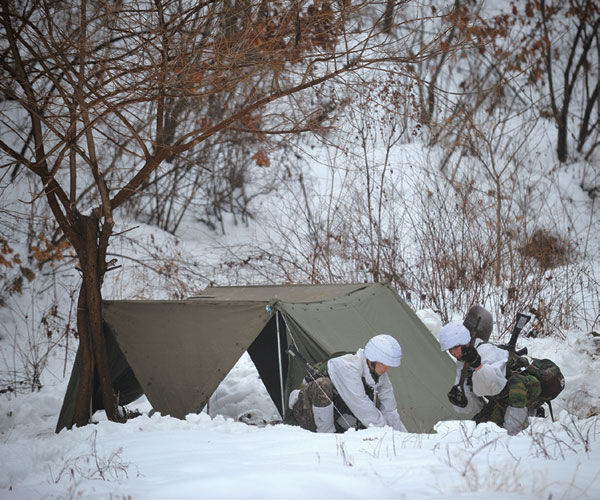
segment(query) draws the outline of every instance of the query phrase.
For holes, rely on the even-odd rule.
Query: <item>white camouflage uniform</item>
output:
[[[371,426],[381,427],[388,425],[396,430],[406,432],[406,429],[399,415],[392,385],[387,373],[382,374],[376,384],[371,374],[364,353],[364,349],[360,348],[355,354],[344,355],[329,360],[327,365],[329,376],[336,390],[357,419],[366,427]],[[373,387],[375,403],[367,396],[362,380],[363,376],[368,386]]]

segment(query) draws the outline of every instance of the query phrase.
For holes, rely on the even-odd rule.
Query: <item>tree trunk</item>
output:
[[[496,248],[495,269],[494,273],[495,277],[496,286],[501,287],[501,275],[502,263],[501,265],[502,251],[501,243],[502,235],[502,206],[501,185],[500,178],[498,175],[495,180],[496,188]]]
[[[90,416],[93,381],[94,367],[94,361],[90,338],[90,332],[88,326],[87,299],[86,289],[82,282],[79,292],[77,308],[77,328],[79,337],[81,360],[79,379],[79,384],[76,401],[73,419],[73,424],[79,426],[84,426],[89,422]]]
[[[384,17],[383,32],[387,34],[391,34],[394,20],[394,14],[395,0],[386,0],[386,8],[384,13]]]
[[[80,246],[76,249],[83,277],[78,300],[77,325],[82,349],[82,360],[80,378],[80,385],[78,390],[74,418],[74,423],[79,426],[87,424],[89,420],[94,374],[98,378],[104,406],[108,419],[114,421],[123,421],[118,411],[118,401],[114,392],[112,386],[102,322],[102,303],[101,288],[106,268],[103,249],[107,246],[111,229],[100,231],[97,217],[93,214],[89,216],[78,214],[75,223],[76,229],[80,236]]]
[[[564,107],[557,121],[557,153],[558,159],[562,164],[566,161],[568,157],[567,128],[567,113]]]

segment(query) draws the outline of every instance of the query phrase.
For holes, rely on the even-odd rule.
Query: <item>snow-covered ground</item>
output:
[[[543,339],[525,339],[518,345],[525,345],[538,357],[552,357],[562,368],[568,385],[555,404],[555,419],[533,419],[530,428],[511,438],[494,424],[475,425],[471,422],[440,422],[432,434],[411,434],[395,432],[390,428],[374,428],[337,435],[321,435],[279,423],[277,413],[247,354],[242,357],[212,397],[207,411],[180,420],[157,414],[148,417],[149,405],[144,397],[127,408],[138,409],[144,414],[121,425],[107,421],[102,412],[95,415],[98,424],[54,434],[66,381],[31,394],[0,398],[0,499],[68,498],[103,499],[129,498],[140,499],[190,498],[217,499],[407,498],[600,499],[600,417],[574,414],[584,400],[590,414],[600,410],[600,384],[597,379],[600,362],[600,341],[588,334],[574,333],[562,341]]]
[[[531,427],[512,438],[491,423],[475,427],[472,422],[440,422],[432,434],[403,434],[387,428],[374,428],[337,435],[319,435],[280,423],[276,410],[247,354],[242,357],[212,397],[205,412],[180,420],[157,414],[148,417],[150,405],[144,397],[127,408],[140,411],[143,415],[119,425],[108,421],[102,413],[94,415],[95,425],[54,433],[71,366],[75,344],[72,339],[68,352],[62,348],[54,350],[45,362],[40,392],[0,394],[0,499],[80,498],[91,499],[309,499],[390,498],[600,499],[600,335],[579,327],[556,337],[520,338],[519,347],[528,347],[531,356],[552,358],[563,370],[567,387],[554,403],[555,423],[550,418],[533,419]],[[156,229],[121,219],[122,228],[141,226],[128,241],[115,240],[109,250],[119,255],[124,267],[111,274],[104,291],[105,298],[164,298],[189,295],[206,284],[204,269],[211,269],[218,283],[247,283],[244,278],[219,265],[236,246],[257,238],[253,228],[238,228],[224,236],[187,231],[188,238],[178,240]],[[76,289],[79,277],[69,264],[54,287],[34,281],[24,296],[14,296],[13,307],[0,309],[3,365],[8,366],[30,351],[14,349],[13,331],[27,345],[40,345],[45,331],[39,329],[40,315],[54,302],[60,304],[63,320],[68,314],[69,291]],[[191,266],[186,283],[155,274],[143,266],[135,268],[127,258],[151,259],[154,247],[161,250],[165,263],[192,262],[196,254],[213,261]],[[432,311],[417,311],[422,320],[434,333],[442,324]],[[595,317],[593,304],[585,310]]]
[[[26,294],[12,297],[11,307],[0,307],[3,367],[39,360],[44,362],[40,391],[28,393],[22,389],[0,395],[0,499],[80,498],[91,499],[296,499],[403,498],[600,499],[600,338],[587,327],[561,331],[562,336],[519,339],[519,347],[528,347],[531,356],[552,358],[563,370],[567,386],[554,405],[555,419],[534,419],[529,429],[512,438],[491,423],[475,427],[472,422],[439,422],[433,434],[403,434],[382,427],[336,435],[320,435],[279,423],[279,418],[248,356],[244,355],[213,395],[205,412],[180,420],[157,414],[148,417],[150,405],[144,398],[127,407],[143,414],[121,425],[107,421],[103,414],[94,414],[95,425],[54,433],[72,362],[76,342],[71,337],[69,349],[55,349],[48,358],[34,350],[52,340],[40,326],[40,316],[56,302],[63,321],[74,309],[66,307],[72,290],[76,290],[79,278],[71,263],[58,268],[59,277],[50,288],[44,281],[29,283]],[[193,294],[213,279],[220,284],[253,283],[252,279],[222,265],[237,246],[259,238],[258,229],[239,227],[223,236],[186,229],[186,238],[177,239],[157,229],[122,218],[119,232],[138,225],[127,240],[115,240],[109,248],[124,266],[111,274],[104,290],[104,298],[170,298]],[[173,276],[186,276],[185,280],[166,277],[132,263],[132,258],[159,266],[158,257],[171,266],[191,263],[189,269],[179,269]],[[596,289],[592,289],[585,324],[597,324]],[[417,311],[426,325],[435,332],[442,324],[431,311]],[[590,231],[591,243],[596,244],[597,235]],[[39,358],[20,360],[20,356],[34,355]],[[588,215],[586,227],[593,227]]]
[[[94,415],[95,425],[54,433],[76,347],[73,335],[76,292],[80,278],[72,262],[57,261],[55,268],[46,265],[32,282],[24,282],[25,293],[0,296],[0,374],[14,386],[3,385],[0,397],[0,499],[22,500],[72,498],[95,499],[419,499],[423,498],[548,499],[600,500],[600,343],[599,322],[597,278],[584,283],[585,272],[564,275],[576,283],[558,289],[558,296],[581,305],[582,324],[554,325],[553,337],[520,338],[519,347],[528,347],[531,356],[554,359],[565,375],[566,388],[554,403],[555,419],[533,419],[530,428],[513,437],[492,424],[479,425],[464,421],[440,422],[432,434],[398,433],[389,428],[374,428],[337,435],[319,435],[282,423],[248,355],[242,357],[212,397],[205,411],[180,420],[157,414],[149,416],[150,406],[145,397],[127,407],[142,414],[122,425],[109,422],[102,413]],[[208,229],[190,215],[182,224],[176,237],[119,212],[115,234],[107,256],[122,265],[109,274],[103,290],[104,299],[171,298],[191,296],[208,284],[252,284],[314,278],[300,271],[273,275],[271,269],[231,264],[235,259],[261,252],[268,241],[272,258],[281,257],[277,239],[290,236],[289,248],[304,250],[308,262],[314,241],[303,237],[313,222],[334,225],[346,219],[351,207],[360,223],[362,215],[353,195],[362,190],[361,168],[354,168],[349,156],[331,157],[311,148],[311,155],[331,162],[305,177],[315,221],[302,212],[305,202],[295,184],[254,206],[257,219],[247,226],[228,227],[225,235]],[[589,188],[598,185],[597,163],[589,162],[549,170],[553,148],[546,138],[530,148],[538,163],[527,161],[526,209],[537,214],[528,223],[554,229],[576,243],[582,259],[588,259],[592,277],[599,276],[598,214]],[[432,181],[438,171],[427,168],[441,163],[427,144],[412,144],[394,147],[385,186],[395,196],[386,208],[391,218],[382,217],[382,225],[399,223],[398,235],[406,239],[398,249],[414,244],[414,233],[403,227],[392,201],[401,201],[400,208],[419,207],[417,195],[439,193]],[[33,217],[22,202],[41,189],[36,182],[14,186],[3,183],[0,239],[6,238],[21,256],[29,255],[29,227],[21,222]],[[41,390],[30,392],[14,383],[24,371],[39,368]],[[338,281],[364,277],[343,260],[334,274]],[[374,149],[370,173],[388,168],[386,151]],[[442,323],[428,312],[418,311],[429,329],[438,330]],[[68,347],[49,334],[68,329]],[[43,346],[62,343],[46,356]],[[481,176],[479,189],[485,194],[488,182]],[[414,177],[420,164],[427,176]],[[28,371],[26,379],[36,380]]]

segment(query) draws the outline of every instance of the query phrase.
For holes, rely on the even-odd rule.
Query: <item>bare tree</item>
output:
[[[232,0],[222,1],[150,0],[110,2],[26,0],[2,0],[0,17],[2,40],[0,94],[2,98],[2,168],[26,168],[40,178],[41,187],[34,199],[44,196],[60,229],[76,253],[82,280],[76,309],[82,367],[73,424],[87,424],[93,377],[97,375],[108,419],[120,421],[117,398],[112,389],[102,324],[102,282],[115,263],[107,261],[107,251],[115,223],[115,212],[143,189],[150,176],[165,162],[180,157],[216,135],[232,129],[260,135],[294,133],[325,128],[329,119],[322,108],[298,111],[297,103],[309,90],[364,68],[373,68],[390,63],[401,72],[406,63],[425,58],[438,47],[435,33],[424,47],[391,46],[394,41],[380,35],[380,4],[368,1],[358,3],[325,1],[313,4],[296,1]],[[169,127],[169,109],[182,98],[201,111],[174,127]],[[217,115],[209,111],[214,96],[225,96],[224,113]]]
[[[578,152],[589,157],[599,144],[600,84],[598,69],[600,65],[600,6],[596,0],[540,1],[514,2],[503,11],[492,12],[473,0],[461,0],[444,20],[452,26],[446,41],[469,40],[459,58],[449,57],[445,50],[438,58],[438,64],[419,68],[422,75],[423,122],[428,124],[435,110],[433,103],[444,104],[442,89],[464,94],[446,108],[446,116],[440,114],[441,132],[434,127],[433,142],[443,138],[447,116],[454,118],[452,111],[464,105],[464,101],[476,101],[490,109],[519,97],[532,87],[540,94],[538,111],[541,117],[552,119],[557,129],[556,151],[560,162],[566,162],[569,151],[569,138],[573,138]],[[523,108],[531,106],[531,102],[523,98]]]
[[[548,2],[541,0],[538,7],[544,38],[543,57],[552,113],[557,129],[557,152],[559,161],[564,162],[568,159],[569,118],[574,106],[580,105],[576,112],[578,116],[574,126],[577,130],[576,151],[582,152],[587,142],[591,140],[588,150],[589,155],[600,143],[598,139],[600,128],[600,75],[598,70],[600,66],[600,4],[594,0],[570,0],[566,2]],[[557,37],[556,31],[565,32],[566,42]]]

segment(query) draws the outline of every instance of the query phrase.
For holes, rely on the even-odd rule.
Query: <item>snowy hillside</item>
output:
[[[563,328],[553,322],[554,336],[522,337],[518,344],[537,357],[548,357],[560,364],[566,379],[566,389],[554,403],[556,421],[534,419],[529,429],[512,438],[492,424],[476,426],[469,422],[445,422],[437,425],[435,435],[401,434],[388,428],[351,432],[341,435],[318,435],[282,424],[247,355],[243,357],[212,397],[206,414],[188,415],[185,422],[156,414],[149,418],[149,403],[144,399],[127,407],[143,414],[123,425],[110,423],[102,413],[94,415],[97,424],[53,434],[77,344],[73,336],[74,292],[80,280],[72,261],[57,261],[44,278],[24,283],[25,294],[13,294],[2,308],[2,358],[7,389],[0,397],[0,499],[70,498],[205,498],[209,499],[352,498],[465,498],[482,497],[509,499],[552,498],[600,499],[600,384],[597,377],[600,367],[600,337],[588,327],[597,323],[597,287],[577,282],[578,295],[567,298],[579,305],[581,322]],[[279,197],[261,199],[263,215],[248,225],[228,225],[225,234],[208,229],[190,219],[177,237],[131,219],[122,219],[118,231],[134,228],[112,242],[109,252],[123,266],[108,275],[104,290],[104,298],[173,298],[189,296],[211,283],[221,284],[283,282],[282,264],[271,260],[281,246],[281,227],[292,222]],[[555,192],[547,194],[560,200],[590,250],[597,245],[596,213],[569,176],[563,174]],[[313,164],[311,189],[316,196],[331,189],[329,170]],[[426,324],[434,330],[442,324],[440,316],[430,311],[419,311]],[[364,275],[348,270],[348,281]],[[271,250],[254,261],[260,248]],[[57,326],[71,328],[57,337]],[[462,311],[452,311],[452,316],[460,317]],[[16,193],[10,204],[19,204]],[[239,265],[250,256],[249,265]]]
[[[325,436],[274,422],[274,409],[248,357],[244,355],[210,401],[210,414],[188,415],[185,421],[156,415],[136,417],[123,425],[110,422],[97,413],[98,424],[53,434],[65,384],[1,402],[1,448],[0,499],[75,498],[98,499],[115,498],[297,499],[314,498],[363,498],[374,495],[383,499],[466,498],[530,499],[537,498],[596,499],[600,496],[600,424],[597,417],[581,418],[559,409],[565,402],[555,406],[557,421],[534,419],[529,429],[512,438],[492,424],[476,426],[471,422],[446,422],[438,424],[434,434],[404,434],[385,427]],[[590,342],[580,337],[561,344],[535,346],[536,352],[554,356],[566,373],[568,397],[592,397],[598,402],[598,385],[583,382],[599,369],[598,355],[589,358]],[[143,399],[131,406],[147,413],[149,406]],[[596,359],[581,374],[581,358]]]
[[[586,330],[564,330],[561,337],[523,338],[518,342],[537,357],[548,357],[556,361],[565,373],[566,389],[553,404],[557,421],[534,419],[529,429],[512,438],[492,424],[476,426],[469,422],[440,422],[432,435],[404,434],[385,428],[334,435],[319,435],[282,424],[248,356],[244,355],[210,400],[208,414],[190,415],[183,421],[160,415],[146,416],[151,407],[144,398],[128,407],[143,414],[123,425],[108,422],[102,412],[94,415],[97,424],[53,434],[67,381],[74,348],[49,350],[41,377],[41,391],[6,392],[0,399],[0,454],[3,465],[0,471],[0,498],[15,499],[63,498],[206,498],[210,499],[363,498],[372,494],[380,498],[471,498],[475,495],[506,499],[552,498],[600,498],[600,385],[596,376],[600,367],[600,339]],[[224,236],[207,232],[203,239],[179,239],[142,225],[134,237],[113,248],[114,253],[133,256],[143,242],[151,242],[176,260],[182,253],[212,255],[213,265],[204,264],[217,283],[235,282],[219,263],[226,260],[227,250],[249,238],[257,238],[258,231],[243,227]],[[165,276],[155,276],[142,266],[125,266],[107,284],[105,297],[174,297],[187,291],[171,288],[176,283]],[[427,326],[435,332],[443,321],[429,309],[418,313]],[[21,352],[5,337],[2,341],[4,360]],[[22,319],[3,310],[4,327],[22,325]],[[24,296],[17,312],[39,314]],[[53,290],[54,296],[67,303],[68,288]],[[77,273],[65,271],[63,283],[76,283]]]
[[[354,2],[76,2],[32,2],[3,2],[0,24],[2,61],[0,72],[0,500],[75,499],[475,499],[600,499],[600,133],[598,114],[598,4],[591,2],[535,2],[365,2],[366,11],[346,11]],[[565,376],[566,388],[553,403],[554,418],[532,418],[529,428],[512,437],[495,425],[460,421],[439,422],[431,434],[401,433],[386,427],[324,435],[283,424],[247,352],[239,360],[202,411],[180,420],[153,412],[145,396],[126,407],[133,417],[119,425],[97,411],[89,425],[54,433],[80,338],[96,300],[77,304],[84,276],[98,278],[95,258],[85,270],[82,257],[105,236],[106,254],[99,253],[102,299],[184,299],[211,285],[386,282],[410,305],[435,337],[444,322],[462,318],[471,304],[482,304],[495,318],[491,341],[506,342],[518,311],[533,317],[517,343],[533,356],[555,360]],[[82,219],[97,232],[76,249]],[[574,66],[568,54],[582,56]]]

